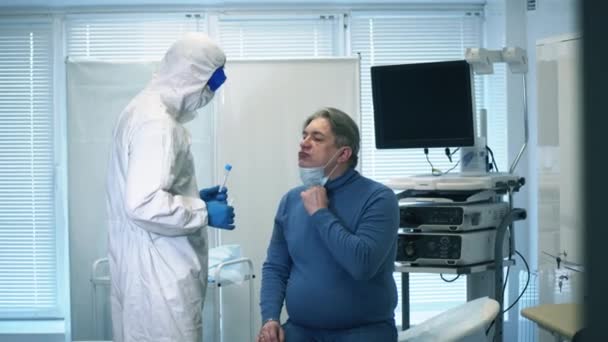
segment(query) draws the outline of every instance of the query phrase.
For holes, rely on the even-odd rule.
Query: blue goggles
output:
[[[209,79],[207,84],[212,91],[214,92],[224,83],[227,78],[224,72],[224,70],[223,66],[215,70],[210,79]]]

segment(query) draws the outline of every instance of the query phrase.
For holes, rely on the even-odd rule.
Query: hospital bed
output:
[[[486,336],[486,330],[491,323],[496,317],[500,308],[499,303],[495,300],[488,297],[483,297],[471,301],[446,311],[404,331],[399,332],[398,337],[398,342],[434,342],[438,341],[445,342],[477,342],[490,341],[493,335],[490,331],[489,337]]]
[[[221,302],[223,288],[228,286],[247,283],[248,289],[248,301],[249,341],[254,341],[254,329],[253,325],[254,309],[254,296],[253,279],[255,278],[253,264],[250,258],[240,256],[240,245],[223,245],[209,250],[209,258],[208,281],[206,300],[203,318],[204,334],[204,340],[224,342],[225,334],[223,318],[224,309]],[[109,294],[110,278],[107,258],[101,258],[93,261],[91,273],[92,297],[93,333],[96,338],[107,339],[100,342],[111,340],[111,326],[109,300]],[[212,331],[206,331],[210,326]]]

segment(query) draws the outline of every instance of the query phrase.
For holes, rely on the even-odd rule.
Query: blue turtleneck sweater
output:
[[[271,318],[278,319],[284,299],[290,321],[300,326],[317,329],[345,329],[383,321],[393,321],[397,298],[396,287],[392,276],[396,251],[396,243],[399,220],[398,202],[392,190],[361,175],[352,168],[326,185],[329,202],[329,208],[317,210],[311,217],[304,207],[300,194],[306,188],[300,187],[292,189],[282,198],[275,219],[274,229],[262,270],[261,307],[263,321]]]

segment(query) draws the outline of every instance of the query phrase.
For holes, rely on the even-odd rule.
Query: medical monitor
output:
[[[378,66],[371,67],[371,74],[376,147],[380,149],[450,147],[474,146],[475,141],[475,114],[472,70],[467,62],[463,60]]]

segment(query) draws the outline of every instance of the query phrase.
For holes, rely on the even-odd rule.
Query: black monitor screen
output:
[[[393,65],[371,67],[376,146],[379,149],[474,146],[474,113],[472,89],[472,76],[469,64],[463,60],[454,61]]]

